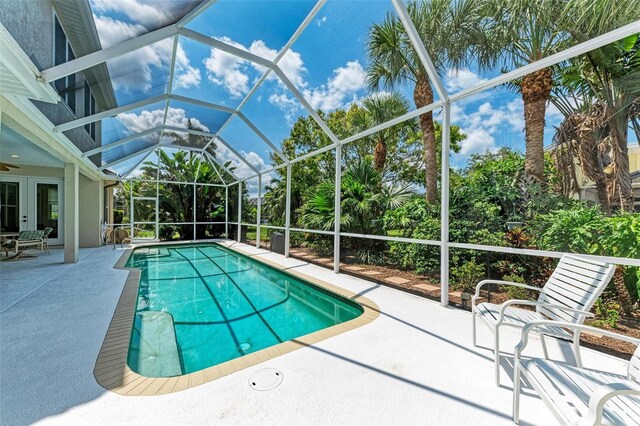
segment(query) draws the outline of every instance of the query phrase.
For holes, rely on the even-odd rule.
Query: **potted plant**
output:
[[[519,214],[513,213],[508,219],[506,223],[508,231],[512,231],[516,229],[520,229],[524,226],[524,222],[522,218]]]

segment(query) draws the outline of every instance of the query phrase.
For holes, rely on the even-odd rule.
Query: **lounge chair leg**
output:
[[[513,394],[513,412],[512,414],[514,423],[519,424],[519,412],[520,398],[521,382],[519,364],[517,360],[514,365],[514,372],[513,387],[514,385]]]
[[[549,359],[548,349],[546,343],[545,336],[542,334],[540,334],[541,341],[544,355],[545,359]]]
[[[496,327],[494,337],[494,356],[495,378],[496,384],[499,388],[500,384],[500,357],[499,334],[499,327]]]
[[[476,318],[475,307],[472,306],[472,333],[473,343],[474,347],[477,347],[476,326]]]
[[[578,330],[577,329],[574,333],[573,342],[573,349],[576,362],[576,366],[579,368],[582,368],[582,363],[580,351],[580,334]]]

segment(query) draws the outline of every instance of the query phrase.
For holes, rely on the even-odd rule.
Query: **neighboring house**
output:
[[[5,1],[0,11],[0,100],[2,104],[0,111],[0,162],[10,165],[9,170],[0,172],[0,232],[13,232],[26,229],[42,229],[47,226],[55,228],[50,237],[50,244],[65,244],[65,260],[68,247],[70,262],[77,256],[77,248],[95,246],[101,243],[101,226],[105,218],[104,185],[111,179],[96,167],[102,163],[100,154],[86,159],[81,153],[102,146],[100,120],[62,133],[53,130],[53,126],[114,108],[116,100],[108,70],[104,63],[47,84],[35,79],[38,72],[99,50],[101,46],[88,0]]]
[[[635,203],[635,209],[640,212],[640,145],[636,144],[631,144],[628,149],[630,170],[632,180]],[[582,199],[597,202],[598,199],[594,183],[585,177],[584,176],[580,167],[576,167],[576,171],[577,179],[580,184],[579,198]]]

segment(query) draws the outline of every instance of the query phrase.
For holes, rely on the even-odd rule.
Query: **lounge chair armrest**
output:
[[[608,330],[582,324],[573,323],[553,320],[540,320],[538,321],[533,321],[524,326],[521,333],[521,340],[515,348],[516,359],[517,359],[528,343],[528,338],[531,331],[538,327],[551,326],[569,329],[580,334],[584,332],[602,336],[604,336],[631,343],[637,346],[640,346],[640,339],[615,333]]]
[[[512,305],[531,306],[542,306],[553,309],[558,309],[567,312],[581,315],[585,317],[594,317],[594,314],[587,311],[567,307],[562,305],[552,304],[544,302],[536,301],[532,301],[516,299],[512,299],[504,302],[500,307],[500,314],[498,324],[502,322],[505,313],[507,308]]]
[[[621,395],[635,395],[640,396],[640,385],[629,381],[614,383],[603,385],[597,388],[590,397],[588,413],[580,423],[586,425],[594,425],[601,424],[604,405],[612,398]]]
[[[506,285],[523,288],[535,291],[541,291],[541,288],[515,282],[501,280],[497,280],[487,279],[488,280],[483,280],[478,283],[476,287],[476,291],[474,297],[472,298],[472,302],[474,305],[476,300],[480,295],[480,291],[482,287],[489,284],[493,284]]]

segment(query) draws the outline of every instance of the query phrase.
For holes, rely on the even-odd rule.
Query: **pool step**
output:
[[[136,323],[136,327],[133,333],[138,333],[139,346],[136,372],[144,376],[151,377],[167,377],[181,375],[182,372],[175,333],[174,324],[172,315],[166,312],[148,311],[144,311],[137,314]]]

